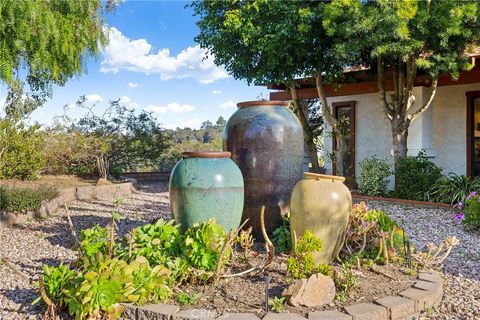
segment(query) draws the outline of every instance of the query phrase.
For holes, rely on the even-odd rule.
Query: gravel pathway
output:
[[[444,263],[442,270],[445,274],[444,295],[441,306],[427,315],[422,315],[421,319],[446,319],[453,320],[462,319],[469,320],[480,319],[480,234],[465,231],[461,222],[454,220],[452,210],[421,208],[375,202],[370,202],[368,207],[382,209],[398,222],[405,230],[416,248],[424,248],[427,243],[431,242],[438,244],[448,236],[455,236],[460,240],[460,244],[455,247],[450,255]]]
[[[368,207],[382,209],[405,228],[416,248],[422,248],[429,242],[439,243],[449,235],[455,236],[461,241],[446,261],[443,270],[446,276],[444,287],[444,298],[440,307],[426,315],[422,315],[419,319],[480,319],[480,235],[466,232],[460,223],[454,220],[449,210],[418,208],[375,202],[370,202]],[[72,244],[65,218],[65,210],[61,210],[45,221],[27,223],[21,226],[0,229],[0,257],[5,257],[15,264],[20,270],[31,278],[36,278],[41,272],[42,264],[56,265],[61,261],[75,259],[75,253],[70,249]],[[137,226],[154,221],[160,217],[168,219],[170,214],[166,184],[142,186],[137,193],[127,196],[120,208],[122,220],[119,224],[121,234]],[[4,265],[0,265],[0,319],[42,319],[41,310],[29,304],[37,295],[35,288],[28,280],[13,272]],[[82,229],[90,227],[96,224],[104,225],[109,222],[113,199],[102,199],[89,202],[75,202],[69,205],[73,222],[78,232]]]
[[[62,261],[74,259],[76,255],[71,249],[72,243],[70,233],[66,221],[65,209],[61,209],[53,216],[44,221],[33,221],[21,226],[6,228],[0,228],[0,257],[5,257],[31,278],[36,278],[41,272],[41,264],[57,265]],[[125,197],[125,202],[119,207],[122,219],[119,225],[121,235],[133,228],[156,220],[161,217],[165,219],[170,219],[170,213],[167,188],[165,184],[142,186],[138,192]],[[43,319],[40,307],[31,306],[31,302],[38,296],[34,286],[29,281],[14,273],[4,265],[0,265],[0,319],[10,320],[17,319]],[[82,229],[91,227],[96,224],[105,225],[110,221],[114,198],[82,202],[76,201],[69,205],[73,222],[78,234]]]

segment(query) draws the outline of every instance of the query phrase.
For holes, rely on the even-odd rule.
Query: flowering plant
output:
[[[456,204],[455,207],[458,211],[455,214],[455,219],[463,221],[464,224],[474,229],[480,230],[480,197],[477,192],[471,192],[466,198],[464,202],[461,201]]]

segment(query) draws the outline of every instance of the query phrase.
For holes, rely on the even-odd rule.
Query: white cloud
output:
[[[232,108],[236,107],[236,104],[231,100],[227,100],[229,101],[226,101],[220,104],[220,108]]]
[[[159,113],[166,113],[167,111],[167,107],[165,107],[154,105],[150,105],[143,109],[150,112]]]
[[[128,88],[136,88],[140,86],[140,84],[133,82],[128,82]]]
[[[222,93],[222,91],[218,90],[214,90],[210,93],[213,95],[217,95]]]
[[[120,103],[127,104],[131,103],[131,99],[127,96],[122,96],[119,98],[120,102]]]
[[[180,104],[176,102],[171,102],[173,103],[169,103],[167,107],[169,111],[170,111],[173,113],[183,113],[192,111],[196,109],[196,108],[197,107],[186,104]]]
[[[97,94],[90,94],[85,96],[86,102],[96,103],[97,102],[103,101],[103,97]]]
[[[203,122],[201,119],[197,118],[190,120],[186,122],[179,126],[179,127],[184,128],[188,127],[194,129],[199,129],[200,127]]]
[[[190,112],[196,109],[196,107],[191,105],[186,104],[182,104],[175,102],[171,102],[166,106],[150,105],[145,108],[146,111],[156,112],[157,113],[166,113],[167,111],[173,113],[183,113]]]
[[[224,69],[216,66],[211,55],[206,58],[206,51],[199,46],[189,47],[175,56],[171,56],[168,48],[159,49],[156,53],[152,51],[152,45],[148,43],[146,39],[141,39],[131,40],[123,35],[118,29],[111,27],[109,31],[109,43],[104,50],[104,57],[100,71],[105,73],[110,72],[116,73],[122,70],[137,72],[141,72],[147,74],[159,74],[162,80],[168,80],[174,78],[193,78],[204,84],[229,77]]]
[[[119,102],[131,108],[135,108],[139,106],[138,104],[134,102],[127,96],[122,96],[119,98]]]

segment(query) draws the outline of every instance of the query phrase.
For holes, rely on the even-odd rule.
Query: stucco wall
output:
[[[430,109],[414,122],[410,127],[408,141],[409,154],[415,154],[421,149],[427,149],[427,153],[436,164],[443,168],[444,173],[453,172],[466,175],[466,92],[480,90],[480,83],[471,85],[463,85],[439,87],[435,98]],[[356,175],[358,180],[360,173],[359,162],[373,155],[384,158],[393,165],[390,124],[379,105],[378,93],[353,96],[330,97],[328,102],[356,101],[356,134],[355,138],[356,150]],[[430,89],[417,86],[414,90],[416,101],[412,108],[412,112],[416,110],[422,102],[426,100]],[[327,127],[324,139],[325,150],[329,155],[332,151],[331,128]],[[332,173],[332,163],[327,155],[325,162],[327,173]]]
[[[480,83],[478,84],[439,87],[433,102],[433,119],[432,123],[433,127],[432,144],[433,148],[436,152],[435,163],[442,167],[445,173],[452,172],[464,175],[466,174],[466,107],[466,92],[480,90]]]

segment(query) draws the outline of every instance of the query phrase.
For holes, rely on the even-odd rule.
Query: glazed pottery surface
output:
[[[290,215],[291,221],[291,225],[292,241],[304,234],[306,230],[311,230],[315,236],[322,240],[323,248],[321,252],[314,254],[315,261],[318,263],[329,263],[342,248],[352,207],[352,200],[350,191],[343,183],[344,178],[309,173],[305,173],[305,179],[297,183],[292,192],[291,201],[291,211]]]
[[[250,219],[246,225],[253,225],[253,234],[257,240],[262,240],[259,218],[261,205],[265,205],[265,223],[268,234],[281,224],[281,213],[288,211],[288,206],[292,189],[297,182],[302,179],[302,166],[304,146],[303,130],[298,119],[287,107],[286,102],[260,101],[239,104],[239,108],[227,122],[224,132],[224,149],[232,153],[232,158],[239,166],[245,180],[245,203],[242,220]]]
[[[231,153],[225,152],[216,153],[194,152],[186,152],[183,159],[177,163],[171,174],[169,188],[171,208],[176,222],[181,224],[181,229],[184,230],[198,222],[204,222],[214,217],[226,232],[239,226],[241,219],[244,201],[243,177],[239,168],[229,157]]]

